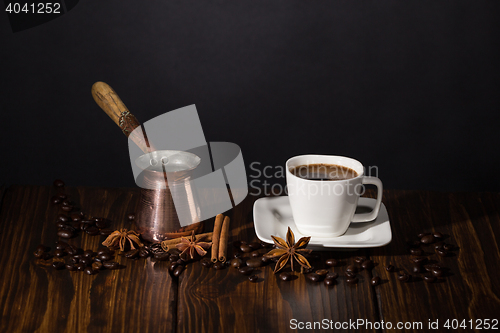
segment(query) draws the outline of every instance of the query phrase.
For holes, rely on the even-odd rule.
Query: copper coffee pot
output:
[[[136,118],[128,109],[112,88],[104,82],[96,82],[92,87],[92,96],[96,102],[121,129],[123,133],[133,141],[145,154],[141,156],[135,161],[137,166],[143,170],[138,179],[138,184],[145,184],[145,188],[141,188],[141,194],[139,210],[136,215],[135,224],[137,230],[145,240],[152,242],[159,242],[166,239],[189,235],[194,229],[196,234],[203,230],[203,223],[199,221],[197,212],[196,201],[189,185],[191,172],[200,162],[200,158],[192,153],[170,150],[156,150],[149,141],[143,126],[141,131],[134,131],[140,124]],[[182,210],[183,216],[190,216],[192,223],[181,229],[178,214],[174,205],[173,194],[176,198],[183,197],[182,204],[177,203],[177,209]],[[167,158],[172,162],[186,166],[180,170],[166,168],[162,163],[152,166],[151,161],[162,161]]]

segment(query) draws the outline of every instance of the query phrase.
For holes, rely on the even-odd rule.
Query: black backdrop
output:
[[[64,179],[69,185],[134,186],[126,140],[118,128],[95,104],[90,94],[92,83],[100,80],[111,84],[138,119],[145,121],[170,110],[196,103],[207,141],[230,141],[240,145],[246,164],[258,161],[262,165],[281,166],[290,156],[306,153],[339,154],[357,158],[366,165],[377,166],[386,188],[454,190],[500,190],[498,141],[500,72],[499,1],[298,1],[294,0],[196,1],[82,1],[70,12],[46,24],[17,33],[12,33],[5,13],[0,13],[0,40],[1,182],[27,184],[49,184],[56,177]],[[256,173],[248,168],[249,176]]]

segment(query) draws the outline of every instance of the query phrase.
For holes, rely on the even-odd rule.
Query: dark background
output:
[[[1,127],[0,140],[2,156],[0,182],[24,184],[50,184],[54,178],[63,178],[68,185],[134,186],[126,139],[117,127],[93,101],[89,90],[95,81],[106,81],[116,90],[130,110],[142,121],[187,105],[196,104],[207,140],[235,142],[241,147],[246,164],[257,161],[262,165],[282,166],[288,157],[306,153],[336,154],[353,157],[368,165],[376,165],[386,188],[450,190],[500,190],[498,139],[500,72],[500,1],[297,1],[293,0],[273,1],[128,1],[82,1],[65,15],[33,29],[12,33],[6,13],[0,13],[0,96]],[[249,177],[256,173],[247,167]]]

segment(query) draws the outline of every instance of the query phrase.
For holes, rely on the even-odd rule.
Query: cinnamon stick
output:
[[[224,215],[222,214],[218,214],[215,220],[213,233],[212,240],[212,244],[211,261],[215,263],[218,259],[220,237],[223,221]]]
[[[218,253],[219,261],[224,262],[226,261],[226,254],[229,235],[229,227],[230,219],[227,215],[224,219],[221,232],[219,244],[219,251]]]
[[[166,240],[161,242],[162,249],[165,251],[169,251],[169,250],[174,248],[175,246],[181,242],[182,237]],[[198,240],[203,238],[203,240],[207,241],[211,241],[213,233],[212,232],[209,232],[205,233],[196,235],[196,239]]]

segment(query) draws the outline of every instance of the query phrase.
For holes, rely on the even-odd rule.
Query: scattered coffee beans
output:
[[[379,285],[381,280],[379,276],[377,276],[373,277],[370,281],[370,283],[372,286],[376,286]]]
[[[330,267],[335,267],[339,265],[339,261],[336,259],[327,259],[325,262],[326,265]]]
[[[288,281],[292,280],[292,279],[294,275],[293,275],[288,272],[282,272],[278,275],[279,279],[280,279],[284,281]]]

